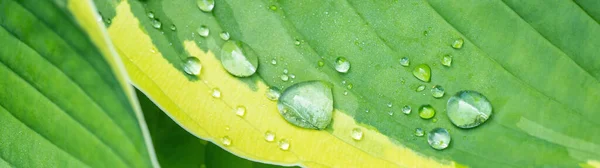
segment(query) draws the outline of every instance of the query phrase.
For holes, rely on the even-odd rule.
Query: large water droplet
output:
[[[289,77],[287,75],[283,74],[280,76],[280,78],[283,82],[284,80],[284,82],[289,80]]]
[[[290,146],[290,142],[289,141],[285,139],[281,139],[278,143],[280,149],[284,151],[285,151],[289,150]]]
[[[199,35],[203,37],[207,37],[208,36],[210,32],[209,28],[203,25],[201,26],[197,29],[198,36]]]
[[[221,91],[217,88],[216,88],[212,89],[211,97],[212,96],[214,98],[220,98],[221,96]]]
[[[406,67],[410,65],[410,61],[408,57],[404,57],[400,59],[400,65]]]
[[[459,38],[455,40],[452,45],[453,48],[458,49],[462,48],[464,41],[462,38]]]
[[[430,67],[426,64],[421,64],[417,66],[416,66],[413,71],[413,75],[418,79],[424,82],[429,82],[431,77],[431,71]]]
[[[444,55],[446,56],[443,56],[441,60],[441,64],[447,67],[450,67],[452,63],[453,58],[451,57],[453,56],[448,55]]]
[[[251,48],[243,43],[235,41],[226,41],[223,45],[221,52],[221,62],[224,68],[231,74],[238,77],[247,77],[253,75],[256,71],[258,67],[258,57]]]
[[[204,12],[211,12],[213,9],[215,5],[215,4],[214,0],[197,0],[197,5],[200,10]]]
[[[338,72],[343,73],[347,73],[350,68],[350,62],[344,57],[338,57],[335,61],[335,68]]]
[[[424,135],[424,132],[422,128],[416,128],[415,131],[415,136],[416,136],[420,137]]]
[[[422,105],[419,109],[419,116],[424,119],[428,119],[432,118],[435,114],[435,109],[430,105]]]
[[[363,138],[363,134],[362,130],[358,128],[353,128],[355,129],[352,129],[351,133],[351,137],[355,140],[359,141],[360,140]]]
[[[411,113],[412,109],[409,105],[406,105],[401,109],[403,113],[407,115]]]
[[[330,84],[319,81],[308,81],[295,84],[285,90],[279,99],[277,106],[280,113],[283,117],[285,119],[292,124],[303,128],[318,129],[325,129],[331,122],[333,110],[333,98]]]
[[[439,85],[435,85],[433,88],[432,86],[431,93],[434,98],[440,98],[444,96],[445,92],[443,87]]]
[[[225,136],[221,138],[222,144],[225,146],[230,146],[232,143],[231,139],[227,136]]]
[[[449,146],[451,139],[451,137],[447,130],[443,128],[435,128],[429,132],[428,135],[428,142],[431,147],[437,150],[441,150],[446,148]]]
[[[244,116],[246,112],[246,108],[243,106],[238,106],[233,110],[235,110],[235,114],[240,117],[243,117]]]
[[[265,94],[268,99],[273,101],[277,101],[279,99],[280,95],[281,94],[279,90],[275,88],[269,88]]]
[[[275,139],[275,135],[276,137],[275,133],[271,132],[272,131],[267,131],[266,133],[265,131],[264,137],[265,135],[265,140],[268,142],[273,142]]]
[[[448,116],[452,123],[458,127],[463,128],[472,128],[477,126],[483,123],[491,116],[492,112],[492,107],[490,103],[485,96],[475,91],[460,91],[453,96],[448,100],[446,108]]]
[[[188,57],[185,61],[184,65],[183,66],[185,72],[190,75],[199,75],[201,71],[202,67],[202,66],[199,59],[195,57]]]
[[[230,34],[227,32],[221,32],[219,35],[221,38],[222,39],[226,41],[230,39]]]

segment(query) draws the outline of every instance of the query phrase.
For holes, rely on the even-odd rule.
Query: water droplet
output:
[[[410,65],[410,61],[408,57],[404,57],[400,59],[400,65],[406,67]]]
[[[453,48],[458,49],[462,48],[464,41],[462,38],[459,38],[455,40],[452,45]]]
[[[415,90],[418,92],[420,92],[424,90],[425,90],[425,86],[423,85],[419,85]]]
[[[319,81],[308,81],[295,84],[285,90],[278,101],[277,106],[280,113],[288,122],[299,127],[321,130],[326,128],[331,122],[333,110],[333,98],[331,88],[331,84]]]
[[[401,109],[403,113],[407,115],[411,113],[412,109],[409,105],[406,105]]]
[[[298,40],[297,40],[293,43],[297,46],[298,46],[302,43]]]
[[[431,92],[432,96],[435,98],[440,98],[444,96],[445,92],[443,87],[439,85],[436,85],[432,87]]]
[[[348,94],[348,91],[344,91],[343,94],[346,95]]]
[[[213,90],[212,88],[212,94],[211,94],[213,98],[220,98],[221,96],[221,92],[218,88],[214,88]]]
[[[269,88],[266,93],[267,94],[265,94],[268,99],[273,101],[277,101],[278,100],[280,96],[280,91],[275,88]]]
[[[341,83],[345,85],[347,82],[346,80],[343,80]]]
[[[434,123],[435,123],[439,120],[437,118],[433,118],[432,121]]]
[[[419,109],[419,116],[423,119],[428,119],[432,118],[435,114],[435,109],[430,105],[422,105]]]
[[[272,59],[271,62],[272,65],[276,65],[277,64],[277,60],[276,59]]]
[[[288,69],[284,69],[283,72],[284,74],[288,74]]]
[[[235,114],[239,116],[239,117],[243,117],[244,116],[246,112],[246,108],[243,106],[237,106],[235,109]]]
[[[422,128],[416,128],[415,131],[415,136],[422,137],[424,134],[424,132]]]
[[[155,17],[154,13],[152,12],[148,12],[147,15],[150,19],[154,19]]]
[[[279,141],[278,144],[280,149],[284,151],[285,151],[289,150],[290,146],[290,144],[288,140],[284,139],[283,139]]]
[[[353,128],[355,129],[352,129],[351,133],[351,137],[355,140],[360,141],[358,140],[362,140],[363,136],[363,134],[362,130],[358,128]]]
[[[231,139],[227,136],[223,136],[221,140],[222,140],[222,144],[226,146],[230,146],[232,143]]]
[[[443,56],[441,60],[441,64],[447,67],[450,67],[452,63],[453,58],[451,57],[453,56],[448,55],[444,55],[446,56]]]
[[[175,25],[173,23],[170,28],[172,31],[176,31],[177,29]]]
[[[393,116],[394,114],[394,112],[393,111],[389,111],[388,114],[388,115]]]
[[[226,41],[230,39],[230,34],[227,32],[221,32],[219,35],[221,38],[222,39]]]
[[[272,4],[269,8],[270,10],[275,11],[277,10],[277,6],[273,5]]]
[[[289,77],[287,75],[283,74],[280,76],[280,79],[285,82],[286,81],[288,81]]]
[[[393,106],[392,102],[389,102],[387,105],[388,108],[391,108]]]
[[[207,37],[208,36],[210,32],[209,28],[203,25],[201,26],[197,29],[198,36],[199,35],[203,37]]]
[[[184,65],[183,67],[185,72],[190,75],[196,75],[196,76],[200,74],[202,67],[202,66],[199,59],[195,57],[188,57],[185,61]]]
[[[486,121],[491,116],[492,112],[492,107],[490,103],[486,97],[479,93],[475,91],[460,91],[453,96],[448,100],[446,108],[447,110],[447,114],[451,122],[458,127],[463,128],[472,128],[478,126]]]
[[[429,132],[428,135],[428,142],[431,147],[437,150],[441,150],[444,149],[448,147],[451,140],[451,139],[450,135],[446,129],[442,128],[435,128]]]
[[[152,24],[153,27],[157,29],[161,29],[162,25],[162,23],[157,19],[153,19],[151,24]]]
[[[231,74],[238,77],[247,77],[253,75],[256,71],[258,67],[258,57],[250,47],[245,44],[241,42],[233,41],[228,41],[223,44],[221,51],[221,62],[224,68]]]
[[[413,71],[413,75],[418,79],[424,82],[429,82],[431,77],[431,71],[430,67],[426,64],[421,64],[417,66],[416,66]]]
[[[338,57],[335,62],[335,68],[338,72],[343,73],[347,73],[350,68],[350,62],[344,57]]]
[[[353,87],[353,83],[352,85],[351,83],[347,85],[347,89],[352,89]]]
[[[318,62],[318,66],[321,67],[325,66],[324,65],[324,61],[323,60],[319,60]]]
[[[289,78],[295,79],[296,76],[293,74],[288,75],[291,77]]]
[[[265,131],[264,137],[265,135],[265,140],[268,142],[273,142],[275,139],[275,135],[276,137],[275,133],[271,132],[272,131],[267,131],[266,133]]]
[[[214,0],[197,0],[197,5],[200,10],[204,12],[211,12],[213,9],[215,5],[215,4]]]
[[[425,36],[429,35],[428,34],[428,31],[424,31],[423,34]]]

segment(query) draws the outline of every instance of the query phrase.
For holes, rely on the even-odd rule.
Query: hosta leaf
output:
[[[150,97],[176,121],[194,135],[216,143],[236,154],[250,159],[289,165],[295,164],[318,167],[461,167],[551,167],[598,166],[600,158],[600,121],[594,119],[600,117],[600,80],[599,42],[598,4],[594,1],[534,0],[525,2],[511,1],[405,1],[389,0],[377,1],[343,0],[277,1],[217,0],[213,12],[201,12],[193,0],[181,1],[154,0],[140,1],[125,1],[97,2],[101,13],[111,20],[109,32],[122,57],[133,83]],[[334,111],[332,124],[323,131],[303,129],[287,123],[278,113],[275,102],[266,98],[265,93],[271,86],[282,91],[299,81],[323,80],[333,84]],[[494,114],[485,123],[475,129],[461,129],[452,125],[446,116],[445,105],[450,96],[461,90],[474,90],[486,96],[492,104]],[[238,78],[230,75],[221,65],[219,57],[223,41],[218,35],[227,31],[232,39],[248,44],[259,58],[258,73],[248,78]],[[430,130],[437,127],[447,128],[453,138],[449,148],[441,151],[432,149],[425,138],[414,136],[415,128]],[[438,111],[433,120],[422,120],[414,113],[405,116],[400,109],[407,104],[415,110],[427,103]],[[183,71],[182,62],[189,56],[198,57],[203,69],[199,76],[189,76]],[[429,64],[431,75],[427,83],[416,79],[411,72],[420,64]],[[347,74],[336,71],[336,62],[341,56],[351,63]],[[436,100],[428,91],[435,85],[442,85],[447,95]],[[207,37],[200,36],[196,30],[204,25],[211,31]],[[353,139],[351,131],[361,129],[364,136],[358,141]],[[240,118],[234,111],[237,106],[244,106],[247,112]],[[289,142],[291,148],[282,151],[278,143],[281,139]],[[451,67],[444,66],[441,61],[447,54],[452,57]],[[277,136],[273,142],[265,140],[265,132],[273,132]],[[399,63],[402,57],[410,57],[410,65],[406,68]],[[429,88],[422,92],[414,92],[421,84]],[[222,144],[223,136],[232,142]],[[163,26],[157,29],[157,20]]]
[[[126,83],[123,66],[118,59],[102,24],[96,21],[98,17],[91,1],[82,0],[72,1],[62,0],[48,1],[26,0],[1,0],[0,6],[0,77],[0,167],[150,167],[156,164],[150,141],[145,141],[147,134],[145,124],[140,112],[131,86]]]

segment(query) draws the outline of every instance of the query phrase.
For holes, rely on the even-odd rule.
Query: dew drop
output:
[[[221,92],[218,88],[214,88],[213,90],[212,88],[212,92],[211,96],[214,98],[220,98],[221,96]]]
[[[359,141],[362,140],[363,136],[363,134],[362,130],[358,128],[355,128],[351,130],[351,137],[355,140]]]
[[[475,91],[460,91],[453,96],[449,98],[446,108],[447,110],[447,114],[451,122],[458,127],[463,128],[471,128],[476,127],[485,122],[491,116],[492,112],[492,107],[490,103],[486,97],[479,93]]]
[[[393,106],[392,102],[389,102],[387,105],[388,108],[391,108]]]
[[[435,128],[429,132],[428,135],[428,142],[431,147],[437,150],[442,150],[448,147],[451,140],[450,134],[449,133],[446,129],[442,128]]]
[[[223,136],[221,140],[223,145],[226,146],[230,146],[232,143],[231,138],[230,140],[229,136]]]
[[[240,117],[243,117],[246,113],[246,108],[243,106],[237,106],[235,109],[235,114]]]
[[[279,141],[278,144],[280,149],[284,151],[285,151],[289,150],[290,146],[290,144],[288,140],[284,139],[283,139]]]
[[[271,62],[272,65],[276,65],[277,64],[277,60],[276,59],[272,59]]]
[[[344,95],[348,95],[348,91],[344,91],[343,93]]]
[[[154,13],[152,12],[148,12],[147,15],[150,19],[154,19],[155,17]]]
[[[197,29],[198,36],[199,35],[203,37],[207,37],[208,36],[210,32],[209,28],[204,25],[203,25],[201,26]]]
[[[388,115],[393,116],[394,114],[394,112],[393,111],[389,111],[388,114]]]
[[[453,42],[452,47],[456,49],[461,49],[463,45],[464,41],[462,38],[459,38],[457,39]]]
[[[269,88],[266,93],[267,94],[265,94],[268,99],[273,101],[277,101],[279,98],[281,93],[280,93],[278,89],[274,88]]]
[[[323,60],[319,60],[318,62],[318,66],[321,67],[325,66],[324,65],[324,61]]]
[[[412,109],[409,105],[404,105],[406,106],[402,107],[402,109],[401,109],[403,113],[407,115],[411,113]]]
[[[283,72],[284,74],[288,74],[288,69],[284,69]]]
[[[266,141],[269,142],[273,142],[275,139],[275,135],[276,137],[275,133],[271,132],[272,131],[269,131],[265,132],[264,136]]]
[[[161,29],[162,25],[162,23],[157,19],[153,19],[151,24],[152,24],[153,27],[157,29]]]
[[[197,5],[200,10],[204,12],[211,12],[213,9],[215,5],[215,4],[214,0],[197,0]]]
[[[200,74],[202,67],[202,66],[199,59],[195,57],[189,57],[185,60],[183,68],[185,72],[190,75],[194,75],[196,76]]]
[[[432,118],[435,114],[435,109],[430,105],[422,105],[419,109],[419,116],[423,119],[428,119]]]
[[[338,72],[343,73],[347,73],[350,68],[350,62],[344,57],[338,57],[335,62],[335,68]]]
[[[331,88],[331,84],[319,81],[308,81],[295,84],[286,89],[282,94],[277,104],[278,109],[281,115],[290,123],[298,127],[321,130],[326,128],[331,123],[333,110],[333,98]]]
[[[441,60],[441,64],[447,67],[450,67],[452,63],[453,58],[451,57],[453,56],[448,55],[444,55],[446,56],[443,56]]]
[[[443,87],[439,85],[436,85],[432,87],[431,92],[432,96],[435,98],[440,98],[444,96],[445,92]]]
[[[420,64],[414,68],[413,72],[412,72],[415,77],[420,80],[424,82],[429,82],[431,77],[431,71],[430,67],[426,64]]]
[[[416,128],[415,131],[415,136],[421,137],[424,136],[424,132],[422,128]]]
[[[277,10],[277,6],[273,5],[272,4],[269,8],[270,10],[275,11]]]
[[[415,92],[420,92],[424,90],[425,90],[425,86],[423,85],[419,85],[415,90],[417,91]]]
[[[284,81],[284,82],[289,80],[289,79],[288,75],[282,74],[280,77],[281,80]]]
[[[298,40],[297,40],[293,43],[297,46],[298,46],[302,43]]]
[[[247,45],[241,42],[235,41],[228,41],[223,44],[221,51],[221,62],[224,68],[231,74],[237,77],[247,77],[253,75],[256,71],[259,65],[257,56],[251,48]]]
[[[226,41],[230,39],[230,34],[227,32],[221,32],[219,35],[221,39],[222,39]]]
[[[176,31],[177,29],[175,25],[173,23],[170,28],[172,31]]]
[[[289,76],[290,78],[295,79],[296,77],[294,74],[290,74]]]
[[[410,61],[408,57],[404,57],[400,59],[400,65],[406,67],[410,65]]]

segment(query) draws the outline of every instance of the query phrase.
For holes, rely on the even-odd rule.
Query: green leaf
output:
[[[193,1],[133,1],[129,0],[107,5],[100,9],[114,20],[108,29],[125,63],[134,84],[146,93],[181,125],[199,137],[215,142],[225,136],[232,137],[233,145],[226,147],[229,151],[248,158],[288,165],[295,164],[324,167],[396,166],[403,167],[459,167],[464,165],[472,167],[555,167],[598,166],[600,155],[600,119],[600,102],[600,46],[599,4],[592,0],[562,1],[558,0],[504,1],[400,1],[396,0],[366,1],[356,0],[260,1],[218,0],[210,13],[200,11]],[[302,130],[288,123],[278,114],[274,104],[263,96],[268,87],[284,90],[296,83],[311,80],[327,81],[333,84],[334,117],[330,126],[323,131]],[[462,90],[474,90],[486,96],[492,104],[493,114],[485,123],[475,129],[462,129],[454,126],[448,119],[444,108],[449,97]],[[237,78],[227,74],[219,62],[222,41],[218,34],[223,31],[230,33],[231,39],[247,43],[259,57],[258,72],[249,78]],[[416,128],[431,130],[437,127],[447,128],[453,139],[449,147],[441,151],[433,150],[424,138],[412,136]],[[429,103],[437,112],[433,120],[422,120],[414,113],[407,115],[401,114],[401,107],[408,105],[415,109]],[[180,63],[188,56],[198,57],[204,68],[199,76],[187,76]],[[428,64],[432,73],[428,84],[413,77],[412,71],[419,64]],[[264,133],[272,130],[280,140],[291,140],[290,151],[279,150],[277,143],[264,141]],[[422,92],[414,92],[421,84],[428,87],[439,85],[445,89],[447,95],[439,99],[432,97],[428,89]],[[348,73],[339,73],[334,69],[337,57],[343,57],[352,64]],[[364,138],[357,142],[349,135],[355,127],[363,130]],[[231,111],[240,104],[247,107],[246,115],[240,118]],[[203,25],[211,29],[208,37],[200,37],[195,31]],[[163,26],[160,30],[152,26],[153,19],[146,16],[151,11]],[[440,64],[446,54],[453,58],[450,68]],[[403,57],[410,57],[410,66],[404,68],[398,61]],[[210,96],[216,88],[222,96],[217,99]],[[286,81],[280,78],[283,74],[296,77]],[[172,24],[177,27],[176,32],[166,28]],[[462,47],[454,43],[463,39]]]
[[[154,154],[150,145],[145,143],[144,134],[145,125],[142,120],[138,120],[135,108],[137,102],[129,95],[133,94],[130,85],[124,85],[123,71],[119,69],[120,63],[114,61],[114,57],[106,52],[115,49],[107,43],[107,36],[100,31],[105,29],[95,22],[97,15],[91,12],[94,8],[90,5],[90,1],[70,1],[62,0],[48,1],[26,0],[1,0],[0,8],[0,77],[0,167],[150,167],[154,164],[151,158]]]

